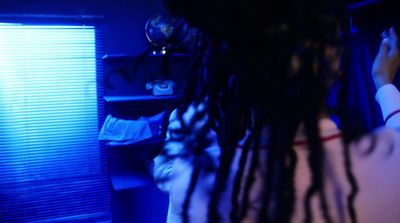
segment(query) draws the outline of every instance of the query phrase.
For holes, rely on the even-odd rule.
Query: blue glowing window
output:
[[[110,217],[108,184],[102,156],[97,138],[98,134],[98,112],[96,74],[96,31],[94,26],[50,26],[0,23],[0,200],[0,222],[68,221],[79,219],[98,219],[105,220]]]

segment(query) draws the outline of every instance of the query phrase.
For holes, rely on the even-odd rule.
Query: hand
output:
[[[378,53],[374,61],[372,70],[372,74],[375,85],[377,89],[386,84],[392,83],[393,80],[400,65],[400,55],[397,34],[392,27],[388,32],[385,31],[382,35],[383,39]]]

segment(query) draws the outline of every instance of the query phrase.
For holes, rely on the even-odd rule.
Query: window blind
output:
[[[101,74],[101,67],[97,62],[98,37],[94,26],[42,25],[30,25],[6,23],[0,23],[0,222],[108,222],[111,218],[109,185],[107,173],[107,158],[97,139],[99,123],[104,117],[103,103],[98,103],[103,89],[97,84]]]

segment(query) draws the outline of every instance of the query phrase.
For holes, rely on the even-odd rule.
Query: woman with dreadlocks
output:
[[[355,116],[346,102],[347,88],[341,87],[337,93],[340,102],[333,109],[326,100],[333,85],[337,82],[346,87],[346,47],[345,36],[341,34],[341,17],[346,14],[342,2],[335,0],[256,0],[243,2],[235,0],[166,0],[166,4],[172,13],[185,19],[199,30],[195,44],[193,68],[181,106],[171,114],[166,143],[160,155],[155,158],[154,177],[160,188],[170,194],[170,204],[167,222],[175,223],[184,222],[214,223],[231,222],[398,222],[400,215],[396,208],[400,205],[400,178],[397,171],[400,167],[400,134],[393,129],[400,128],[400,93],[391,83],[400,63],[397,41],[397,35],[393,29],[386,33],[373,67],[374,81],[378,89],[376,97],[381,106],[387,126],[371,132],[364,131],[354,120]],[[334,113],[340,119],[340,128],[328,117]]]

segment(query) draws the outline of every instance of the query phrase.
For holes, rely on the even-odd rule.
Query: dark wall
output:
[[[155,14],[163,11],[161,1],[159,0],[114,0],[112,4],[105,4],[104,14],[106,23],[105,30],[105,44],[106,52],[111,54],[115,53],[130,54],[136,55],[141,53],[146,50],[149,44],[145,36],[144,27],[148,18]]]
[[[98,20],[104,29],[104,51],[108,54],[131,54],[135,55],[140,54],[147,49],[148,44],[144,32],[145,23],[150,16],[164,11],[161,0],[72,0],[0,0],[0,14],[25,14],[64,15],[99,15],[105,18]]]
[[[393,26],[400,29],[400,20],[399,5],[398,1],[392,0],[381,0],[371,4],[367,5],[363,7],[356,8],[350,11],[353,21],[353,25],[357,26],[361,31],[372,32],[380,36],[381,32],[385,29],[387,29]]]

